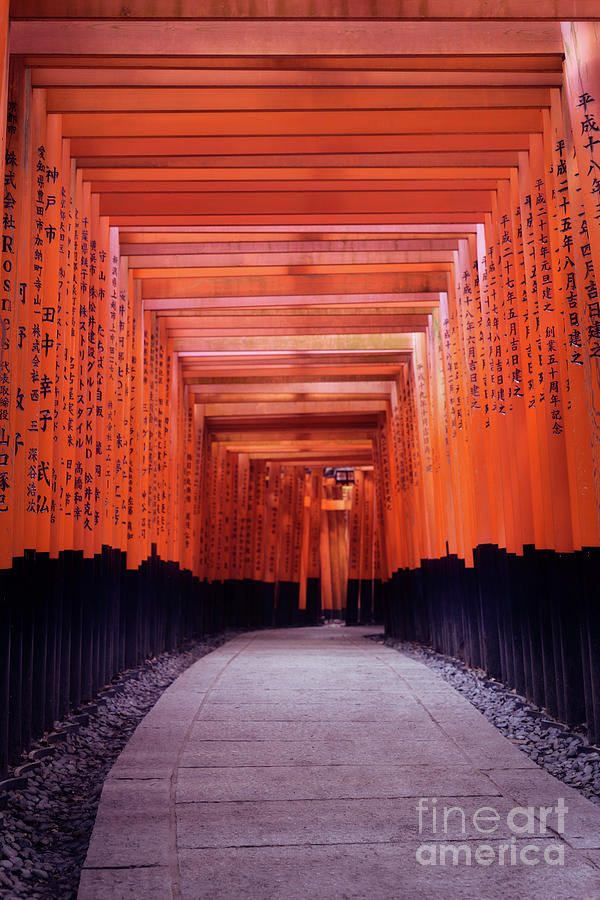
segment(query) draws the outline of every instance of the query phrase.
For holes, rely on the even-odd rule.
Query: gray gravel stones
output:
[[[7,808],[0,813],[0,897],[10,900],[71,900],[76,897],[81,867],[84,861],[105,777],[138,724],[156,702],[164,690],[191,664],[240,632],[229,632],[187,645],[184,650],[165,653],[122,675],[101,695],[107,699],[99,703],[94,701],[55,726],[55,732],[66,732],[63,741],[54,744],[51,735],[34,747],[31,756],[36,757],[35,749],[51,744],[52,754],[39,759],[39,765],[27,773],[28,787],[8,794]],[[90,710],[88,725],[80,716]]]
[[[461,693],[506,737],[539,766],[560,780],[579,791],[590,800],[600,805],[600,748],[588,744],[583,730],[571,728],[555,720],[548,714],[486,674],[483,670],[470,668],[460,660],[443,655],[423,645],[387,638],[382,635],[368,636],[415,658],[429,667]]]

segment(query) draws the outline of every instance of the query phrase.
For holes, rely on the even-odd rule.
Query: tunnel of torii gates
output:
[[[390,635],[429,643],[485,669],[564,721],[586,724],[592,739],[600,739],[600,300],[595,272],[600,270],[600,21],[598,0],[378,0],[278,1],[90,0],[2,0],[0,12],[3,207],[0,381],[0,772],[57,719],[89,698],[117,672],[186,639],[228,626],[315,624],[322,616],[354,622],[384,621]]]

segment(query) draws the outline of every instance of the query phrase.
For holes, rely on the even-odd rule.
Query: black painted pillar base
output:
[[[64,551],[56,559],[30,550],[14,561],[12,569],[0,571],[0,777],[5,777],[8,765],[17,763],[26,749],[58,720],[91,698],[118,672],[140,664],[146,657],[180,645],[185,640],[198,638],[224,629],[223,598],[174,563],[161,560],[153,546],[151,556],[136,569],[126,569],[126,553],[104,546],[101,553],[89,560],[80,552]],[[252,625],[247,583],[240,583],[237,596],[239,626]],[[266,612],[272,618],[272,590],[269,604],[261,595],[260,613],[253,624],[263,626]]]
[[[453,555],[439,560],[422,560],[419,569],[397,571],[384,592],[385,629],[388,636],[428,644],[444,654],[463,659],[471,666],[480,667],[561,720],[574,725],[585,724],[592,740],[600,741],[600,593],[597,586],[600,569],[600,549],[594,548],[571,554],[560,554],[526,545],[520,557],[494,545],[481,545],[474,550],[474,567],[469,569]]]

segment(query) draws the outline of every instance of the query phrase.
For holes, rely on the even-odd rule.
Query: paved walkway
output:
[[[81,882],[79,900],[190,900],[228,898],[373,898],[377,900],[551,900],[600,900],[600,809],[538,768],[505,739],[464,698],[421,663],[362,637],[372,629],[329,627],[259,632],[240,636],[191,666],[165,693],[137,729],[107,778]],[[534,816],[514,810],[518,806],[534,807]],[[561,823],[560,798],[568,808]]]

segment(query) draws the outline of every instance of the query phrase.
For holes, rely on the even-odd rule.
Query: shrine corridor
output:
[[[84,896],[110,897],[119,873],[135,887],[114,887],[114,896],[226,896],[443,896],[445,878],[459,897],[597,897],[587,878],[600,868],[597,815],[582,795],[600,798],[600,224],[600,3],[596,0],[91,0],[0,0],[0,178],[3,185],[0,304],[0,812],[62,739],[68,750],[91,702],[116,679],[159,656],[196,642],[238,635],[170,687],[124,752],[108,782],[84,878]],[[569,793],[575,785],[567,866],[485,863],[409,866],[416,797],[531,805]],[[391,639],[431,648],[504,687],[519,708],[555,727],[527,752],[567,783],[553,782],[419,662],[361,638],[361,629],[377,625]],[[21,877],[19,853],[0,861],[0,891]]]

